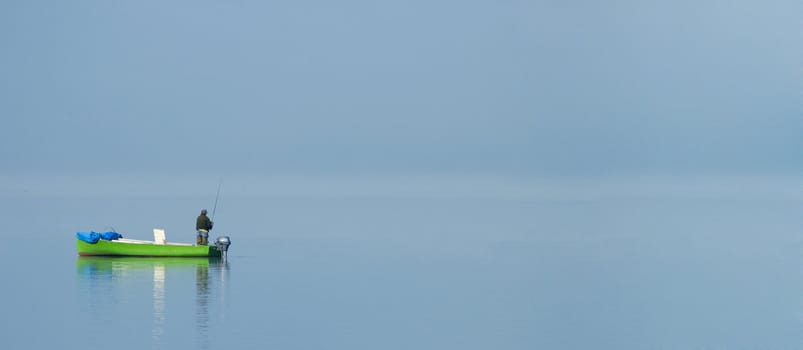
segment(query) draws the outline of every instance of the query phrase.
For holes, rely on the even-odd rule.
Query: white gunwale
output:
[[[143,244],[158,245],[181,246],[194,246],[193,244],[185,243],[176,243],[168,242],[164,244],[158,244],[154,241],[138,240],[122,238],[109,242],[114,242],[132,244]]]

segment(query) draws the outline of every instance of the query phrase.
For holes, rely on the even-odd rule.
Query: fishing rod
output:
[[[219,182],[219,186],[218,187],[214,205],[213,210],[213,211],[211,218],[213,222],[214,220],[215,214],[221,188],[222,184],[222,177]]]

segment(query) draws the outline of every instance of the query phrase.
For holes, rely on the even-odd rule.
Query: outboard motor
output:
[[[216,239],[215,244],[216,248],[221,252],[221,255],[224,260],[227,258],[227,250],[231,243],[230,238],[227,236],[221,236]]]

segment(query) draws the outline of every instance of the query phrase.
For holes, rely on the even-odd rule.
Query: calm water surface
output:
[[[200,198],[132,196],[83,197],[14,194],[3,198],[5,281],[0,295],[5,302],[0,333],[7,348],[164,349],[252,348],[309,349],[802,349],[801,203],[793,200],[639,199],[584,200],[537,200],[446,198],[283,198],[252,196],[228,197],[217,213],[216,233],[230,235],[233,241],[228,261],[193,259],[78,258],[74,250],[75,231],[115,229],[130,238],[151,239],[150,228],[165,227],[170,241],[192,241],[195,215],[204,202]]]

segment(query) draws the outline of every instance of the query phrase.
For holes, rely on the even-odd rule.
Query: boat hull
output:
[[[76,246],[78,254],[82,256],[125,256],[148,257],[221,257],[221,252],[214,246],[204,246],[164,244],[144,243],[132,243],[100,240],[93,244],[76,239]]]

